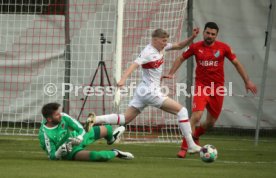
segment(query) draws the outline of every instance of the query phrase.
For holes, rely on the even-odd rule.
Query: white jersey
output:
[[[170,49],[172,48],[172,44],[170,43],[168,43],[164,49],[160,51],[159,51],[154,47],[150,44],[149,44],[142,50],[140,54],[134,62],[142,66],[142,81],[148,85],[148,86],[152,85],[156,86],[160,86],[160,81],[162,73],[163,65],[162,65],[164,62],[164,57],[165,51]]]

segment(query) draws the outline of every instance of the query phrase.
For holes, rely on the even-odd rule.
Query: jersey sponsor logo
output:
[[[200,65],[205,67],[212,66],[217,67],[218,65],[218,61],[211,61],[203,60],[205,61],[200,60],[199,63]]]
[[[150,62],[142,65],[142,68],[147,69],[151,69],[158,68],[164,63],[164,59],[162,57],[162,59]]]

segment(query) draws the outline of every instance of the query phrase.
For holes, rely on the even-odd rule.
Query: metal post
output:
[[[263,113],[263,104],[265,88],[267,75],[267,71],[269,55],[271,39],[272,33],[273,19],[275,12],[275,2],[276,0],[270,0],[270,8],[268,17],[267,32],[267,40],[266,47],[265,58],[263,68],[262,80],[261,87],[259,103],[258,108],[257,119],[255,137],[255,146],[259,145],[258,144],[259,138],[260,125],[260,121],[262,117]]]
[[[66,83],[70,83],[70,78],[71,62],[71,58],[70,41],[70,21],[69,10],[70,6],[69,1],[71,0],[65,0],[65,37],[65,47],[66,45],[65,52],[65,69],[64,82]],[[64,97],[63,100],[63,110],[64,112],[69,114],[69,102],[70,96],[68,92],[66,92]],[[70,86],[66,85],[65,88],[66,86],[65,90],[66,90],[70,89],[68,87]]]
[[[101,71],[100,76],[100,86],[104,88],[104,70],[103,55],[103,46],[105,42],[104,40],[104,43],[101,43],[101,59],[100,63],[101,63],[100,73]],[[103,94],[102,97],[102,103],[103,115],[105,115],[105,94]],[[102,33],[102,37],[101,35],[102,39],[104,37]]]
[[[187,93],[191,94],[191,87],[193,83],[193,67],[194,69],[193,57],[190,57],[187,61],[187,81],[186,79],[187,87]],[[188,36],[190,36],[192,35],[193,25],[193,0],[188,0],[188,30]],[[189,117],[191,115],[192,107],[192,97],[186,97],[186,107],[189,113]]]
[[[124,6],[125,0],[118,0],[117,3],[117,29],[116,46],[115,65],[115,84],[119,81],[121,77],[122,67],[122,57],[123,39],[123,31],[124,13]],[[115,93],[113,104],[114,111],[117,113],[120,112],[120,98],[121,100],[120,94],[120,90],[118,87],[117,90]]]

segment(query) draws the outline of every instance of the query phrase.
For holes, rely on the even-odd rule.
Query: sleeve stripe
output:
[[[49,137],[47,135],[44,129],[43,127],[43,129],[45,142],[46,148],[49,155],[51,153],[51,149]]]
[[[79,135],[83,137],[86,132],[85,131],[83,128],[83,126],[75,119],[74,119],[70,116],[65,113],[62,113],[63,115],[71,119],[77,126],[83,130],[83,132]]]

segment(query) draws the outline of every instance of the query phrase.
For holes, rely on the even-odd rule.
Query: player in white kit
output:
[[[125,72],[120,80],[117,84],[118,87],[123,87],[129,75],[136,69],[140,66],[142,67],[142,82],[138,86],[135,92],[133,99],[130,101],[129,106],[124,114],[111,114],[107,115],[97,116],[95,122],[97,124],[113,124],[122,125],[127,124],[133,120],[138,115],[142,112],[145,107],[149,106],[153,106],[159,108],[164,111],[177,115],[179,126],[182,134],[188,142],[188,152],[191,153],[199,152],[201,147],[195,144],[192,137],[191,133],[192,133],[188,114],[187,109],[172,99],[163,95],[160,90],[160,80],[161,80],[164,58],[165,51],[172,50],[179,50],[190,44],[197,35],[200,29],[196,28],[193,32],[192,36],[181,42],[173,43],[168,43],[169,34],[165,30],[161,29],[157,29],[153,31],[151,43],[146,46],[142,51],[135,61],[130,66]]]

